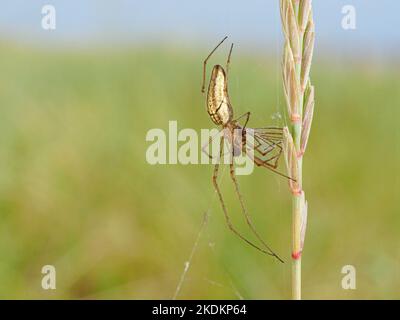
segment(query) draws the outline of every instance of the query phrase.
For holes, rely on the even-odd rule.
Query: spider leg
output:
[[[275,169],[278,167],[278,162],[281,155],[283,151],[283,149],[281,145],[281,142],[276,142],[269,140],[267,140],[269,144],[268,148],[264,151],[259,149],[260,144],[256,146],[255,147],[260,154],[265,157],[267,155],[272,152],[278,149],[277,153],[262,161],[268,165]]]
[[[226,65],[226,74],[228,78],[228,76],[230,63],[231,57],[232,52],[234,44],[232,42],[230,49],[227,60]]]
[[[257,166],[266,168],[271,171],[281,176],[293,181],[297,181],[295,179],[288,176],[276,170],[277,166],[276,164],[272,164],[267,161],[270,161],[271,159],[264,160],[254,155],[254,150],[256,150],[260,152],[254,145],[250,145],[250,144],[251,143],[247,142],[247,147],[253,151],[251,152],[246,152],[246,154]],[[278,154],[280,156],[283,150],[280,147],[279,151],[280,150]]]
[[[279,175],[295,182],[296,182],[296,179],[293,178],[286,175],[285,174],[278,171],[270,164],[259,158],[255,156],[250,156],[250,157],[254,162],[257,166],[261,166],[266,168],[271,171]]]
[[[245,123],[242,128],[243,130],[245,129],[248,122],[251,114],[252,113],[248,112],[245,113],[237,118],[238,119],[233,120],[237,122],[240,119],[244,117],[246,117],[246,119]]]
[[[209,158],[213,160],[213,159],[218,158],[208,153],[207,149],[208,147],[211,143],[217,136],[221,134],[221,131],[226,130],[226,128],[222,128],[214,135],[210,137],[209,136],[208,142],[207,142],[201,147],[201,151],[206,154]],[[220,158],[225,155],[230,151],[228,149],[228,152],[223,153],[220,155],[218,155]],[[222,138],[225,136],[223,135],[220,137]],[[220,149],[221,151],[221,148]]]
[[[233,163],[230,163],[230,175],[235,187],[235,190],[239,200],[241,206],[242,212],[248,225],[253,233],[257,238],[269,252],[268,254],[275,257],[276,258],[281,262],[283,263],[284,261],[268,246],[259,234],[256,229],[252,221],[252,219],[249,213],[248,213],[244,204],[243,198],[240,192],[239,185],[234,172],[234,167]]]
[[[220,134],[223,129],[223,128],[219,130],[218,133],[211,137],[211,136],[209,137],[208,142],[207,142],[201,147],[201,151],[207,155],[210,159],[214,159],[214,158],[211,154],[210,155],[206,149],[208,149],[209,146],[214,139],[214,138]]]
[[[212,179],[214,187],[218,195],[227,225],[230,230],[237,236],[251,246],[260,251],[264,253],[269,255],[273,255],[272,253],[261,248],[245,237],[238,231],[236,229],[233,225],[227,210],[217,181],[219,169],[219,163],[215,163],[214,170]],[[220,158],[222,157],[222,153],[223,143],[224,138],[222,137],[221,136],[220,145]]]
[[[207,62],[208,60],[217,49],[227,38],[227,36],[220,41],[220,42],[210,53],[206,58],[203,63],[203,74],[202,85],[201,92],[204,93],[205,91],[205,86],[206,68]],[[228,62],[229,64],[229,59]]]
[[[278,162],[283,151],[283,149],[278,143],[276,146],[278,149],[279,150],[277,154],[276,155],[269,158],[264,161],[272,166],[272,168],[276,169],[278,166]],[[271,161],[274,160],[274,161],[271,165]]]

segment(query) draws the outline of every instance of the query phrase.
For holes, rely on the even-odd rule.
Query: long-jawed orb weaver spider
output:
[[[257,166],[266,168],[286,178],[293,180],[293,179],[277,171],[278,162],[283,150],[283,129],[278,127],[254,128],[245,129],[250,117],[250,112],[245,113],[237,119],[233,119],[233,108],[231,104],[228,92],[228,80],[229,66],[233,47],[233,43],[230,48],[226,65],[226,72],[221,65],[214,65],[212,71],[207,93],[206,105],[207,111],[211,119],[216,125],[221,126],[225,133],[220,138],[219,158],[215,165],[212,179],[214,187],[218,195],[223,211],[226,222],[230,230],[240,238],[250,245],[266,254],[274,257],[283,263],[283,261],[266,243],[258,233],[252,221],[251,215],[247,212],[235,173],[234,163],[230,160],[230,175],[235,187],[235,191],[240,202],[242,212],[249,227],[262,246],[256,244],[241,234],[233,225],[230,218],[217,181],[219,169],[219,161],[221,158],[225,140],[231,147],[232,151],[231,155],[232,159],[241,151],[251,158]],[[208,60],[217,49],[227,39],[227,35],[220,42],[210,53],[203,62],[203,70],[202,93],[205,93],[206,68]],[[245,137],[247,132],[251,132],[254,142],[249,144]],[[243,126],[238,121],[244,117],[245,122]],[[246,152],[250,148],[257,152]],[[241,133],[238,138],[237,132]]]

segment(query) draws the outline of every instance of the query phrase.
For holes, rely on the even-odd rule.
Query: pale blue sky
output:
[[[229,35],[232,40],[249,48],[256,48],[264,50],[274,50],[280,42],[281,33],[278,9],[278,0],[200,0],[196,1],[182,0],[117,0],[111,1],[95,0],[0,0],[0,40],[22,42],[49,46],[72,45],[85,46],[94,44],[113,45],[125,44],[139,46],[147,43],[154,44],[168,44],[186,46],[209,44],[225,35]],[[321,50],[335,51],[342,53],[362,52],[374,56],[398,56],[400,52],[400,0],[314,0],[314,12],[317,34],[317,44]],[[41,7],[47,3],[55,6],[57,14],[57,29],[53,31],[46,31],[41,28]],[[343,5],[355,5],[357,16],[357,30],[343,30],[341,26],[342,10]]]

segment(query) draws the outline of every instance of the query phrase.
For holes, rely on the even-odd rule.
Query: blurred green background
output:
[[[290,297],[290,254],[291,202],[286,180],[258,167],[252,175],[239,177],[244,198],[260,232],[287,263],[281,264],[253,249],[231,234],[225,224],[219,202],[215,199],[211,181],[212,165],[148,165],[144,154],[151,143],[145,141],[147,130],[154,128],[167,129],[169,120],[178,120],[178,128],[212,128],[200,90],[202,61],[208,51],[173,48],[165,46],[119,50],[46,50],[3,42],[0,49],[0,298],[75,298],[79,299],[116,298],[149,299],[172,298],[201,227],[204,213],[209,212],[208,223],[204,226],[177,298],[198,299],[277,299]],[[303,259],[303,295],[305,299],[400,298],[399,200],[399,118],[400,94],[399,63],[378,64],[364,58],[341,63],[326,56],[315,60],[312,70],[312,80],[316,90],[316,102],[313,126],[304,163],[304,187],[309,203],[309,219]],[[243,53],[238,50],[233,54],[230,78],[230,93],[236,115],[252,111],[250,125],[254,127],[285,123],[276,119],[276,113],[285,113],[281,86],[279,57]],[[224,170],[222,188],[235,223],[250,236],[242,219],[229,177],[229,170]],[[57,290],[41,289],[41,268],[49,263],[57,269]],[[357,269],[357,290],[343,290],[341,268],[349,263]],[[225,61],[226,47],[211,62]]]
[[[209,165],[148,165],[145,152],[152,143],[146,141],[147,131],[156,127],[167,131],[169,121],[177,120],[178,129],[191,128],[197,130],[215,127],[205,110],[205,98],[200,92],[203,59],[224,35],[235,42],[229,80],[230,94],[236,116],[251,111],[250,126],[286,125],[280,66],[283,41],[279,13],[279,1],[249,1],[115,0],[51,1],[56,19],[56,30],[43,29],[42,19],[49,13],[44,8],[48,0],[3,0],[0,12],[0,298],[41,299],[172,299],[277,299],[290,299],[291,266],[290,261],[291,199],[286,180],[264,169],[255,168],[253,175],[238,177],[246,205],[263,237],[287,263],[281,264],[248,246],[228,230],[211,183],[213,166]],[[397,25],[400,3],[389,0],[313,1],[316,41],[311,76],[315,88],[316,100],[313,125],[304,164],[304,188],[309,204],[308,226],[303,255],[303,299],[400,299],[400,231],[399,183],[400,141],[400,30]],[[235,224],[250,238],[226,167],[222,176],[222,191]],[[41,269],[46,265],[55,265],[57,290],[43,290]],[[346,264],[356,267],[356,290],[342,290],[342,270]],[[356,29],[342,28],[348,5],[355,7]],[[209,63],[224,64],[229,46],[226,42]],[[202,224],[205,213],[209,216],[207,223]]]

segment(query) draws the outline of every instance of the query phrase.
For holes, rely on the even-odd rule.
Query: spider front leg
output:
[[[272,153],[272,154],[269,158],[262,160],[264,164],[269,166],[274,169],[277,169],[278,165],[278,162],[283,151],[283,149],[281,145],[281,142],[277,142],[269,141],[270,144],[267,150],[263,151],[264,150],[260,150],[259,145],[254,148],[264,157]]]
[[[206,69],[207,63],[209,59],[217,49],[227,38],[227,36],[225,36],[218,44],[209,54],[203,62],[203,72],[202,85],[201,92],[204,93],[205,91],[206,72]],[[228,61],[228,65],[229,67],[230,55],[229,53]],[[230,52],[232,51],[232,47],[231,50]]]
[[[278,153],[276,155],[269,158],[265,160],[266,164],[267,162],[273,167],[271,168],[277,169],[278,165],[278,162],[283,151],[283,149],[280,145],[276,144],[276,148],[278,149]],[[274,161],[272,164],[271,161],[274,160]]]

